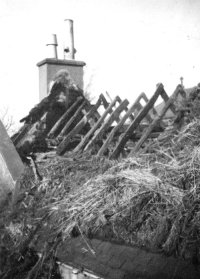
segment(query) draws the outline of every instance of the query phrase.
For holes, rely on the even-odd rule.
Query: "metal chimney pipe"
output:
[[[55,34],[53,34],[53,38],[54,52],[54,56],[57,60],[58,59],[57,48],[58,45],[57,40],[57,35]]]
[[[68,24],[70,38],[69,36],[69,55],[70,59],[75,59],[75,54],[74,43],[74,39],[73,24],[73,20],[69,19],[65,19],[65,20]]]
[[[57,42],[57,38],[56,34],[52,34],[53,38],[53,39],[52,43],[46,44],[47,46],[52,45],[54,50],[54,58],[57,59],[58,59],[57,49],[58,43]]]

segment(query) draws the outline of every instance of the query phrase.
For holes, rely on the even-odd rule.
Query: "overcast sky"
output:
[[[108,91],[112,97],[118,95],[122,98],[127,97],[131,103],[143,91],[150,97],[154,92],[156,83],[162,82],[168,94],[171,94],[183,75],[185,87],[195,86],[200,80],[200,0],[195,0],[0,0],[0,31],[1,41],[0,48],[1,64],[0,68],[1,96],[0,108],[8,107],[16,122],[27,113],[39,100],[39,87],[37,62],[51,56],[51,49],[45,45],[50,41],[53,32],[57,34],[59,47],[59,58],[63,58],[62,50],[65,39],[66,26],[63,19],[74,19],[75,46],[77,50],[76,59],[86,62],[85,75],[85,85],[91,84],[90,90],[95,97],[102,92]]]

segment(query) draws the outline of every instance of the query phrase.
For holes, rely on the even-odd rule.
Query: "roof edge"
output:
[[[72,60],[54,59],[56,58],[47,58],[37,63],[36,65],[39,67],[45,64],[61,65],[65,65],[82,67],[86,65],[86,63],[82,61]]]

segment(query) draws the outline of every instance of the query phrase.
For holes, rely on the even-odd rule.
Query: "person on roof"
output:
[[[78,96],[83,96],[83,92],[74,82],[70,76],[69,72],[65,69],[61,69],[55,74],[48,96],[46,97],[38,104],[31,110],[27,116],[20,120],[20,122],[24,122],[26,124],[33,124],[38,121],[46,114],[46,132],[48,132],[57,121],[63,114],[71,104],[75,101]]]
[[[13,136],[13,141],[17,149],[21,156],[25,158],[31,152],[44,152],[47,148],[47,141],[46,141],[48,133],[59,119],[76,100],[80,95],[84,100],[83,92],[74,82],[71,78],[69,72],[63,68],[62,70],[58,71],[54,77],[48,96],[46,97],[38,104],[31,110],[27,116],[20,120],[20,122],[24,122],[24,125],[17,134]]]

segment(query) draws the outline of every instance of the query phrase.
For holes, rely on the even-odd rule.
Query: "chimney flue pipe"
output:
[[[69,19],[65,19],[65,20],[68,24],[69,32],[69,53],[70,59],[75,59],[75,54],[74,43],[74,39],[73,24],[73,20]]]
[[[58,45],[57,40],[57,35],[55,34],[53,34],[53,38],[54,50],[54,55],[56,59],[58,59],[57,48]]]
[[[56,34],[52,34],[53,38],[53,39],[52,43],[46,44],[46,46],[50,46],[49,45],[53,46],[54,52],[54,58],[57,59],[58,59],[57,48],[58,45],[57,40],[57,35]]]

